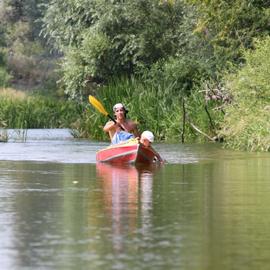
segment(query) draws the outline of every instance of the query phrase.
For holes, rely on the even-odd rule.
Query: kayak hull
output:
[[[132,139],[124,143],[113,145],[110,146],[97,152],[96,158],[98,162],[104,162],[112,164],[121,164],[125,163],[138,164],[152,164],[155,157],[155,152],[150,148],[145,147],[136,140]]]

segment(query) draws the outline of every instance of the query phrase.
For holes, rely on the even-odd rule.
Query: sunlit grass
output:
[[[53,98],[36,95],[32,95],[10,88],[6,88],[4,89],[0,89],[0,127],[5,128],[18,128],[22,129],[33,128],[67,128],[72,127],[72,123],[81,117],[83,106],[70,101],[62,100],[58,100]]]
[[[25,92],[17,90],[13,88],[0,88],[0,97],[3,98],[10,98],[22,100],[26,98],[27,96],[27,94]]]
[[[245,53],[246,64],[235,73],[228,75],[226,79],[227,88],[231,91],[233,98],[232,104],[226,108],[226,113],[220,134],[225,138],[226,144],[229,148],[250,150],[255,151],[270,151],[270,74],[270,63],[269,61],[270,53],[269,49],[270,45],[270,37],[268,37],[260,41],[256,41],[257,50],[247,50]]]
[[[230,148],[246,150],[257,151],[270,151],[270,116],[269,111],[264,108],[252,107],[248,108],[234,107],[233,106],[227,110],[227,116],[226,116],[223,129],[222,128],[221,133],[226,139],[225,144]]]
[[[96,95],[109,113],[113,116],[112,109],[113,105],[120,102],[124,104],[129,111],[128,118],[137,122],[140,131],[151,130],[155,135],[156,141],[181,141],[181,137],[183,129],[183,118],[182,99],[180,94],[175,93],[175,89],[169,85],[167,87],[161,86],[156,87],[148,83],[147,84],[138,79],[126,79],[124,78],[115,82],[112,82],[105,87],[100,89]],[[105,140],[109,137],[104,133],[102,128],[108,119],[103,115],[96,111],[93,107],[89,105],[86,113],[79,126],[86,136],[92,138],[100,140]],[[207,133],[211,133],[210,129],[209,120],[204,109],[204,103],[202,93],[193,94],[186,98],[186,109],[189,114],[191,120]],[[185,128],[185,142],[205,141],[205,138],[200,134],[195,132],[186,121]]]

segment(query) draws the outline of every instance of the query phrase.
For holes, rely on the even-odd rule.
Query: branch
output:
[[[199,133],[203,135],[209,139],[209,140],[214,141],[215,141],[215,138],[210,137],[210,136],[203,132],[191,122],[186,112],[186,118],[188,121],[191,127]]]

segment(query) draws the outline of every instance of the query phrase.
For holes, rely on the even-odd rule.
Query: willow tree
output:
[[[253,38],[267,36],[270,32],[269,24],[270,8],[270,0],[261,1],[263,0],[202,0],[187,0],[187,2],[194,4],[198,10],[198,20],[195,32],[199,33],[201,37],[211,43],[217,62],[222,66],[228,62],[238,63],[243,61],[241,50],[246,49],[253,48]]]
[[[103,82],[112,77],[130,76],[143,68],[148,67],[159,60],[174,55],[187,40],[184,31],[184,25],[186,10],[182,0],[174,1],[146,0],[142,1],[134,0],[111,1],[101,0],[71,0],[63,2],[54,0],[50,2],[44,20],[44,28],[43,33],[50,38],[55,47],[64,54],[63,63],[63,81],[67,93],[72,96],[81,96],[83,90],[88,90],[95,83]]]

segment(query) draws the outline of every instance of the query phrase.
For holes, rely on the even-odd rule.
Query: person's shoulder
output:
[[[137,122],[129,119],[127,121],[129,122],[127,123],[133,126],[137,126],[139,124]]]

